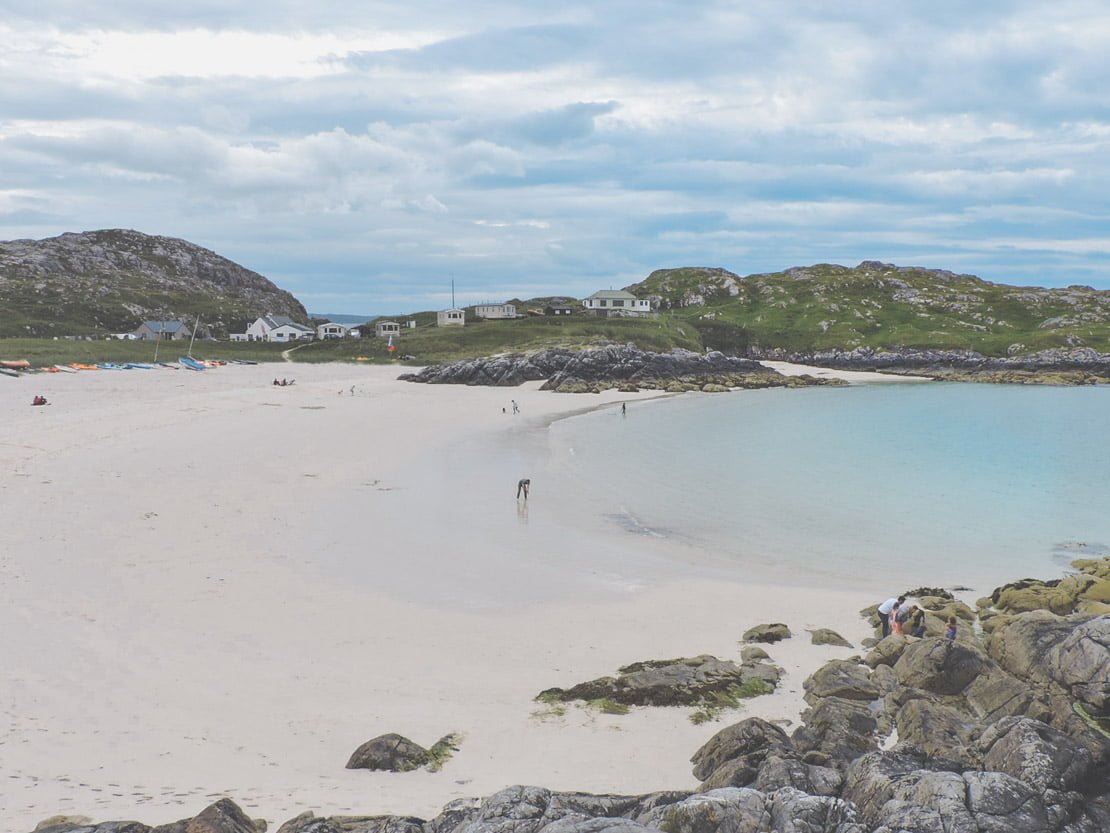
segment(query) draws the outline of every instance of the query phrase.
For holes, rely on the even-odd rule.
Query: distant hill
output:
[[[377,315],[359,315],[345,314],[323,313],[308,313],[312,319],[326,320],[330,322],[347,325],[356,325],[366,323],[372,321],[381,316]]]
[[[721,268],[692,267],[655,270],[643,281],[627,288],[640,298],[651,298],[660,309],[695,326],[707,346],[732,351],[773,348],[796,352],[831,349],[875,348],[970,349],[992,356],[1024,354],[1051,348],[1084,347],[1110,353],[1110,292],[1080,285],[1063,288],[1018,287],[988,282],[972,275],[868,261],[853,267],[823,264],[743,277]]]
[[[209,250],[183,240],[116,229],[63,234],[49,239],[0,242],[0,336],[39,336],[99,334],[130,331],[147,319],[201,319],[202,325],[216,335],[226,334],[232,322],[250,320],[267,313],[282,314],[304,323],[309,317],[299,301],[263,276]]]

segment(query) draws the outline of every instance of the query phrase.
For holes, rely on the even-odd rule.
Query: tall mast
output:
[[[199,325],[200,316],[198,315],[194,326],[190,342],[188,354],[189,357],[192,358],[192,352],[193,346],[195,339],[196,332]]]

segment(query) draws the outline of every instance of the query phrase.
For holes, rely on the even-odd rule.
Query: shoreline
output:
[[[0,498],[20,523],[3,527],[0,621],[11,647],[0,681],[8,727],[0,737],[9,766],[0,794],[12,823],[28,828],[56,813],[163,823],[185,818],[224,794],[275,826],[301,812],[433,815],[452,799],[488,794],[513,783],[626,794],[696,786],[687,757],[724,725],[747,715],[794,722],[803,706],[801,682],[818,664],[856,651],[808,644],[806,628],[833,628],[854,644],[871,633],[857,611],[877,601],[874,589],[774,584],[688,565],[666,544],[566,523],[573,496],[536,493],[522,516],[511,486],[542,447],[551,422],[625,401],[659,399],[659,392],[591,394],[587,409],[577,397],[540,392],[535,383],[512,389],[429,386],[397,382],[395,367],[295,366],[296,386],[272,389],[272,367],[235,367],[197,373],[55,374],[36,387],[54,404],[31,409],[22,398],[0,402],[9,433],[0,447]],[[557,721],[533,717],[539,691],[605,675],[632,661],[709,653],[732,660],[747,627],[784,621],[796,636],[767,650],[786,671],[780,690],[697,727],[685,709],[638,709],[619,717],[573,707]],[[348,755],[366,739],[395,730],[426,746],[451,731],[465,735],[459,750],[440,772],[387,773],[343,770]],[[646,549],[655,560],[654,581],[629,582]],[[515,398],[523,414],[501,413]],[[486,445],[498,452],[476,461]]]

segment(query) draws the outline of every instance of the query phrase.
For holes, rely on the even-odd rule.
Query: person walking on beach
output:
[[[626,403],[622,402],[621,407],[621,412],[622,416],[627,414],[626,413]]]
[[[518,480],[517,500],[519,500],[522,496],[526,500],[528,499],[530,487],[530,479],[526,478]]]
[[[519,408],[517,403],[514,398],[511,402],[512,410],[513,414],[519,414]]]
[[[891,613],[897,606],[905,601],[905,597],[901,596],[896,598],[892,597],[881,603],[878,608],[878,615],[881,625],[882,637],[889,636],[891,631],[890,624],[890,617]]]

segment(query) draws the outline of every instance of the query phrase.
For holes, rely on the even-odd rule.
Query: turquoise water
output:
[[[808,584],[823,578],[841,584],[856,581],[905,589],[915,584],[964,585],[983,590],[1022,576],[1058,577],[1071,559],[1110,553],[1110,389],[941,384],[886,384],[861,386],[694,395],[630,404],[627,415],[612,407],[554,423],[549,434],[553,477],[592,521],[685,546],[713,565],[741,573],[748,566],[789,578],[804,573]]]

